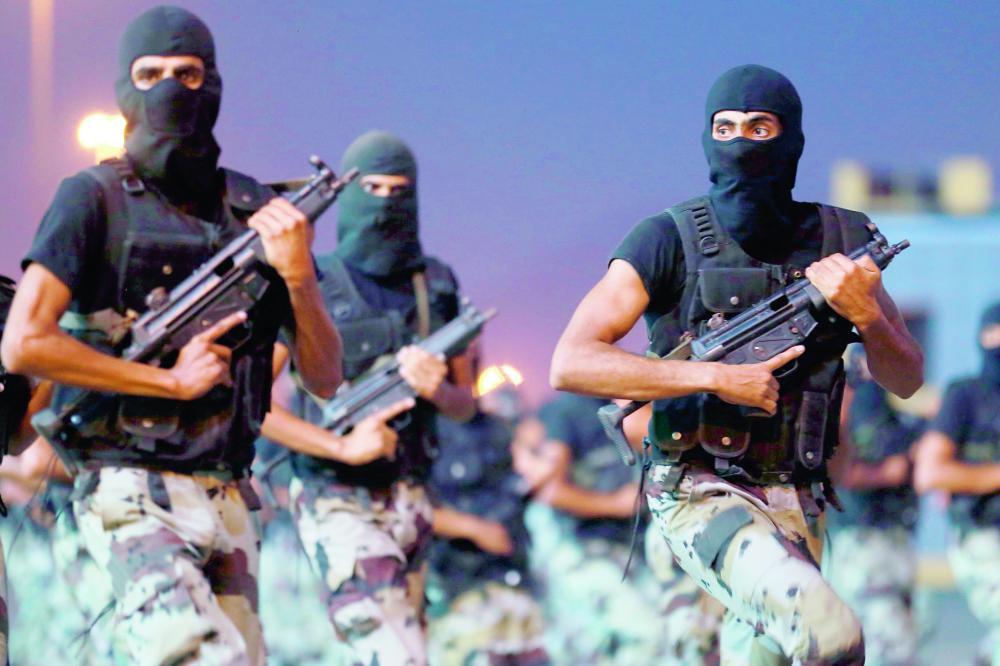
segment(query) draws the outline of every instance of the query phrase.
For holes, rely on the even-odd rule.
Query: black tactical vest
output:
[[[419,340],[418,325],[409,323],[405,313],[393,309],[377,310],[369,305],[355,286],[343,261],[331,253],[317,258],[323,302],[342,338],[344,378],[348,383],[362,376],[381,359],[388,359],[400,349]],[[320,473],[334,476],[343,482],[375,487],[391,482],[401,475],[420,477],[424,475],[436,448],[433,407],[419,399],[416,407],[393,421],[391,426],[400,433],[399,452],[396,461],[379,460],[366,465],[353,466],[303,455],[294,455],[293,464],[298,474]],[[439,314],[447,309],[445,303],[456,300],[458,288],[447,265],[432,257],[425,257],[424,275],[428,302],[428,332],[433,332],[447,323]],[[322,422],[322,406],[315,398],[299,388],[292,397],[292,411],[302,418],[313,423]],[[405,441],[412,437],[421,441]]]
[[[847,323],[839,329],[821,328],[807,344],[807,351],[798,361],[795,369],[780,379],[781,395],[776,416],[768,418],[748,417],[746,409],[725,402],[714,395],[702,393],[675,399],[654,401],[649,437],[668,461],[697,460],[724,475],[760,482],[817,481],[825,476],[824,463],[836,445],[843,380],[842,354],[850,337]],[[650,352],[661,357],[677,345],[684,333],[699,335],[720,320],[727,320],[804,275],[805,266],[767,264],[750,257],[733,241],[715,216],[708,197],[698,197],[668,209],[679,231],[685,257],[686,279],[679,305],[650,326]],[[823,230],[822,257],[838,252],[846,253],[871,238],[865,227],[868,218],[857,212],[819,205]]]
[[[9,373],[0,365],[0,461],[8,450],[9,437],[17,431],[27,410],[31,395],[31,388],[28,379],[22,375]],[[10,307],[16,288],[14,282],[5,276],[0,276],[0,337],[2,337]]]
[[[273,192],[249,177],[226,169],[226,196],[217,224],[184,213],[139,180],[126,160],[111,160],[84,171],[101,185],[106,215],[104,253],[97,279],[113,282],[105,292],[117,295],[114,306],[98,312],[68,312],[61,323],[69,333],[105,353],[119,355],[119,337],[126,332],[129,320],[145,311],[151,293],[171,290],[246,228],[244,221],[273,197]],[[105,418],[84,425],[80,431],[87,439],[86,450],[73,451],[81,464],[131,464],[180,472],[208,470],[245,471],[253,457],[254,424],[242,422],[245,418],[242,395],[230,388],[217,386],[200,399],[184,401],[120,395],[111,400]],[[256,367],[270,367],[273,339],[253,342],[254,351],[246,358]],[[83,389],[59,385],[52,401],[56,410],[74,399]],[[281,322],[288,316],[287,292],[282,289],[273,318]],[[234,375],[240,364],[234,359]],[[270,372],[264,380],[269,388]]]
[[[958,450],[957,457],[960,461],[970,464],[994,464],[1000,461],[1000,389],[980,378],[969,380],[973,389],[969,393],[975,404],[970,407],[974,417],[968,425],[968,433],[963,442],[956,442]],[[985,495],[973,495],[953,494],[949,506],[949,514],[953,522],[962,531],[978,527],[1000,527],[1000,491]]]

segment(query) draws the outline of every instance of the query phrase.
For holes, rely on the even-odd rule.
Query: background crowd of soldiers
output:
[[[642,467],[625,467],[595,414],[609,400],[566,393],[530,413],[512,386],[473,398],[472,381],[480,369],[478,344],[445,358],[413,344],[456,317],[463,301],[452,269],[423,251],[418,230],[416,158],[402,140],[384,131],[366,132],[347,149],[340,168],[360,174],[340,198],[337,250],[309,255],[313,232],[303,214],[249,177],[219,169],[212,132],[222,91],[211,35],[201,20],[183,9],[158,7],[134,20],[121,43],[118,100],[129,123],[128,159],[114,160],[64,181],[28,254],[20,290],[3,285],[10,316],[3,345],[5,416],[11,453],[1,470],[8,515],[0,524],[7,557],[4,619],[9,619],[8,659],[15,664],[240,663],[311,664],[714,664],[743,648],[726,645],[723,627],[740,602],[684,572],[662,532],[691,468],[681,456],[650,475],[653,521],[643,519]],[[996,467],[1000,438],[1000,306],[984,313],[978,340],[985,357],[982,375],[952,385],[929,424],[896,408],[860,348],[849,351],[841,452],[828,465],[840,492],[799,496],[844,505],[831,513],[824,576],[850,608],[841,636],[789,648],[818,618],[790,616],[791,631],[772,630],[785,656],[813,655],[818,663],[916,664],[920,637],[914,617],[916,492],[950,491],[957,535],[951,563],[972,610],[992,631],[1000,631],[1000,574]],[[267,316],[283,326],[242,353],[215,344],[247,317],[230,315],[182,347],[173,367],[143,368],[98,354],[116,348],[116,332],[155,287],[176,283],[246,224],[259,233],[278,293]],[[791,156],[789,194],[801,148],[801,105],[791,84],[775,71],[750,65],[725,74],[709,96],[707,149],[717,185],[712,149],[780,138]],[[377,411],[342,436],[322,430],[322,406],[337,387],[394,358],[413,395]],[[23,416],[71,401],[73,385],[124,396],[114,415],[68,452],[35,438]],[[740,104],[718,101],[751,81],[762,103],[739,103],[776,123],[773,136],[756,136],[767,124],[747,128],[749,143],[727,142],[726,134],[758,120],[715,116]],[[288,364],[290,376],[261,423],[240,410],[257,387],[242,374],[270,379]],[[754,520],[743,510],[703,562],[725,586],[732,537]],[[904,336],[871,352],[901,358],[913,350]],[[807,577],[818,559],[802,534],[800,574]],[[778,410],[778,389],[739,403]],[[920,368],[908,368],[894,387],[911,394]],[[988,635],[983,658],[1000,664],[1000,642]],[[758,638],[773,634],[763,619],[747,645],[760,657]],[[629,424],[630,440],[640,449],[646,422]],[[231,433],[262,435],[254,447]],[[572,322],[560,346],[574,342]]]

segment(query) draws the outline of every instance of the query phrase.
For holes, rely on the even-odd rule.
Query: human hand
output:
[[[716,377],[712,392],[724,401],[734,404],[759,408],[771,415],[775,415],[779,393],[779,384],[772,374],[778,369],[800,356],[805,350],[805,346],[797,345],[761,363],[738,365],[716,364]]]
[[[400,375],[421,398],[432,401],[447,375],[448,367],[443,358],[434,355],[415,345],[410,345],[403,348],[397,353],[396,357],[400,365]]]
[[[865,328],[881,316],[882,312],[876,297],[881,287],[881,272],[870,256],[866,255],[854,262],[840,253],[830,255],[811,265],[805,270],[805,275],[823,296],[832,309],[860,329]]]
[[[246,320],[246,313],[241,311],[229,315],[204,331],[196,335],[180,350],[176,362],[168,371],[175,383],[173,391],[175,399],[190,400],[201,397],[215,386],[221,384],[227,385],[231,384],[230,367],[231,350],[223,345],[216,344],[216,340],[230,330]]]
[[[315,273],[309,246],[308,220],[304,214],[283,197],[275,197],[248,220],[247,224],[259,234],[263,244],[266,260],[278,273],[290,288],[298,287],[310,278],[314,279]]]
[[[413,398],[407,398],[369,416],[357,424],[352,431],[341,440],[342,446],[336,456],[339,461],[352,465],[362,465],[380,458],[394,459],[399,435],[386,424],[400,414],[412,408],[416,404]]]
[[[483,519],[471,537],[472,541],[482,550],[488,553],[498,555],[510,555],[514,550],[514,544],[508,532],[503,525],[497,522]]]

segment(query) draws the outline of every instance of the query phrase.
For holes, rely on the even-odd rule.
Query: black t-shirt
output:
[[[608,404],[608,400],[573,394],[562,394],[540,409],[538,416],[545,427],[547,438],[566,444],[570,448],[573,458],[570,476],[574,484],[588,490],[605,493],[612,492],[633,481],[637,481],[636,469],[624,466],[617,450],[605,433],[597,415],[597,410]],[[628,519],[608,518],[577,518],[575,522],[577,535],[583,538],[599,538],[623,544],[627,543],[631,535],[632,520]]]
[[[956,445],[956,459],[968,464],[987,464],[1000,462],[1000,388],[981,378],[975,377],[954,382],[947,389],[939,412],[928,429],[946,435]],[[1000,526],[1000,491],[984,495],[953,494],[949,511],[953,520],[963,529],[972,526]]]
[[[629,232],[612,254],[609,261],[620,259],[629,263],[639,275],[649,297],[649,304],[644,314],[647,326],[651,326],[662,316],[669,313],[678,305],[684,289],[686,274],[684,251],[681,237],[675,222],[669,212],[665,211],[641,221]],[[792,252],[783,263],[804,268],[820,258],[823,239],[823,227],[816,204],[796,203],[796,211],[799,222]]]

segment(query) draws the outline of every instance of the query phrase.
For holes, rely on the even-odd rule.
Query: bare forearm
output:
[[[550,376],[551,384],[555,389],[608,398],[625,398],[635,400],[650,400],[675,397],[713,390],[715,378],[714,364],[683,361],[666,361],[648,358],[626,352],[610,344],[599,341],[579,341],[561,340],[554,353]]]
[[[435,535],[450,539],[462,538],[471,539],[475,536],[482,522],[479,517],[446,507],[435,507],[433,514],[433,530]]]
[[[856,461],[849,465],[841,477],[841,483],[845,488],[861,490],[867,489],[899,487],[907,482],[905,471],[909,466],[904,456],[895,456],[879,463],[865,463]]]
[[[923,355],[919,347],[909,334],[899,330],[883,315],[859,330],[866,350],[868,366],[873,378],[883,387],[901,397],[907,398],[917,391],[923,383]]]
[[[622,496],[618,493],[604,493],[587,490],[563,479],[559,479],[542,488],[537,495],[538,499],[558,509],[580,518],[625,518],[632,515],[634,506],[632,502],[622,501]]]
[[[124,360],[99,352],[56,328],[50,330],[16,331],[5,337],[3,360],[10,371],[37,377],[58,383],[76,386],[97,391],[166,398],[176,398],[178,383],[166,370],[147,365]]]
[[[262,435],[267,438],[297,452],[322,458],[337,459],[337,453],[343,444],[342,440],[331,433],[311,423],[299,418],[280,405],[272,403],[272,409],[267,415],[262,426]]]
[[[295,340],[291,350],[298,370],[307,389],[315,395],[330,399],[342,381],[342,343],[341,338],[323,304],[318,284],[314,278],[289,289],[291,302],[296,325]]]
[[[933,481],[929,484],[927,489],[941,490],[952,493],[980,495],[990,494],[1000,490],[1000,464],[967,464],[954,460],[935,463],[938,467]]]

